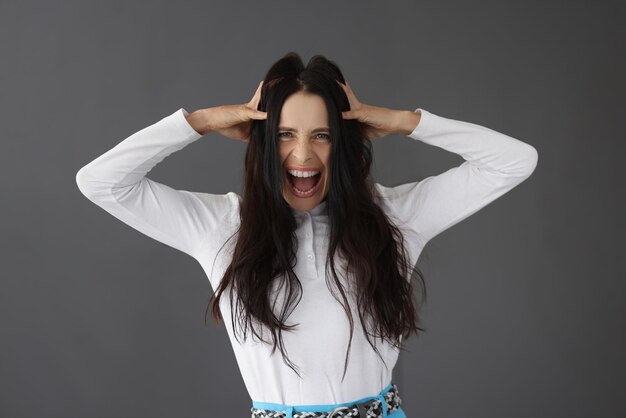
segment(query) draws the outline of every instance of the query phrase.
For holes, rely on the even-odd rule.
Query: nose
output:
[[[310,144],[305,141],[303,142],[299,142],[295,147],[292,153],[294,157],[299,163],[303,163],[307,161],[312,158],[311,154],[312,152]]]

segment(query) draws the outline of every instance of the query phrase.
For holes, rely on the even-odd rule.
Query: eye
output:
[[[330,135],[323,133],[318,133],[316,139],[320,139],[326,141],[327,141],[331,140]],[[285,138],[290,137],[292,136],[292,132],[285,131],[283,132],[279,132],[278,135],[279,138]],[[319,135],[323,136],[320,138]]]

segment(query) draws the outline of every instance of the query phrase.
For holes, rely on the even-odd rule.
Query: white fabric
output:
[[[303,298],[287,323],[301,323],[296,332],[282,333],[289,357],[301,370],[302,380],[284,363],[279,349],[270,356],[271,347],[249,338],[242,346],[234,339],[228,293],[223,294],[221,304],[224,321],[245,384],[252,400],[293,405],[342,403],[375,395],[390,383],[399,352],[388,345],[376,344],[388,365],[387,369],[367,342],[361,330],[357,314],[354,310],[355,330],[345,381],[341,382],[350,327],[345,312],[327,288],[325,280],[325,256],[328,243],[328,218],[325,213],[326,201],[307,212],[293,211],[298,222],[298,261],[295,270],[303,286]],[[150,237],[190,255],[201,264],[214,290],[230,260],[228,250],[234,246],[225,246],[214,263],[215,256],[224,242],[235,230],[239,221],[238,208],[241,198],[237,193],[216,194],[178,190],[149,179],[145,175],[165,158],[202,137],[186,120],[187,110],[180,108],[172,114],[133,134],[79,170],[76,179],[80,191],[90,200],[123,222]],[[404,228],[412,264],[416,263],[423,248],[429,240],[487,205],[529,177],[537,164],[538,154],[534,147],[511,137],[479,125],[438,116],[419,107],[421,120],[409,137],[460,155],[465,159],[463,163],[438,175],[394,187],[386,187],[376,183],[383,209],[399,227]]]

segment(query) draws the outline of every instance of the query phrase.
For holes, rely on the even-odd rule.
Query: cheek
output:
[[[284,146],[280,146],[279,149],[279,157],[282,165],[284,163],[289,152],[287,148]]]
[[[330,149],[327,152],[321,155],[320,156],[321,159],[327,171],[329,169],[330,165],[330,154],[331,156]]]

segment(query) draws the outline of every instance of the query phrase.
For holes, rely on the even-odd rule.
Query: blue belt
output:
[[[251,412],[252,418],[356,418],[387,418],[388,415],[400,408],[402,401],[398,393],[397,387],[393,382],[392,382],[377,395],[363,398],[353,402],[329,405],[304,405],[294,406],[276,403],[253,401]]]

